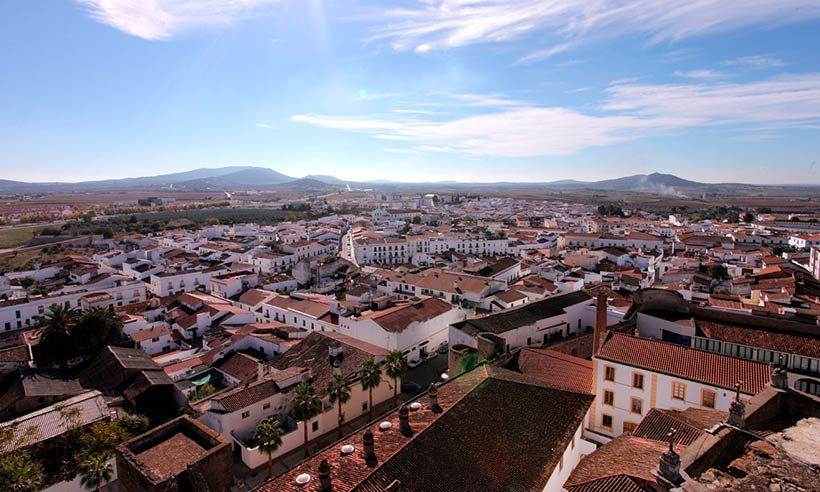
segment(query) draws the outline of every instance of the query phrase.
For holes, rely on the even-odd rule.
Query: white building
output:
[[[770,370],[767,364],[699,350],[671,343],[610,332],[593,360],[596,397],[590,419],[590,429],[608,439],[633,430],[651,408],[682,410],[691,407],[715,409],[728,412],[731,401],[735,398],[735,382],[742,381],[740,391],[742,398],[749,398],[764,389],[770,378]]]

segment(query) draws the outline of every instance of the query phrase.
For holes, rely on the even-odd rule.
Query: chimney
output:
[[[378,460],[375,453],[374,440],[374,436],[370,429],[367,429],[363,435],[363,449],[365,461],[368,467],[374,468],[378,464]]]
[[[333,369],[333,374],[341,374],[341,367],[344,357],[343,349],[341,344],[337,342],[330,344],[328,349],[329,353],[329,360],[330,364]]]
[[[435,383],[432,383],[429,388],[428,395],[430,399],[429,408],[435,413],[440,413],[444,410],[439,406],[437,398],[437,387]]]
[[[736,392],[736,399],[730,405],[728,420],[728,424],[739,428],[744,428],[745,408],[745,404],[740,399],[740,388],[743,381],[739,381],[735,384]]]
[[[788,374],[786,370],[783,366],[783,356],[782,354],[778,356],[778,364],[771,364],[771,384],[773,388],[784,390],[788,390]]]
[[[670,428],[670,432],[666,435],[669,441],[669,450],[661,454],[658,470],[658,476],[674,485],[678,485],[681,480],[680,469],[680,456],[674,451],[674,442],[677,432],[674,428]]]
[[[409,422],[409,411],[405,403],[399,409],[398,413],[399,415],[399,429],[402,434],[406,437],[412,436],[413,432]]]
[[[607,297],[605,293],[602,292],[598,294],[596,301],[596,317],[593,338],[593,355],[597,355],[604,336],[605,336],[607,329]]]
[[[331,470],[329,464],[326,459],[323,459],[320,464],[318,468],[319,484],[319,492],[331,492],[332,488],[331,479]]]
[[[258,369],[258,379],[261,380],[267,375],[269,371],[269,367],[262,361],[258,361],[257,365]]]

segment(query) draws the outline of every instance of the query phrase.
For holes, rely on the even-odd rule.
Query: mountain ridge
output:
[[[0,192],[12,193],[33,192],[83,191],[128,189],[173,190],[217,190],[266,188],[287,186],[293,188],[302,185],[314,188],[323,185],[328,187],[349,185],[368,186],[416,186],[420,185],[481,188],[492,187],[506,188],[519,187],[540,187],[554,189],[600,189],[614,191],[629,191],[671,195],[720,188],[743,187],[763,187],[771,185],[754,185],[738,183],[704,183],[688,180],[674,175],[655,172],[650,174],[638,174],[596,181],[583,181],[568,179],[546,182],[511,182],[507,181],[479,183],[459,182],[450,180],[435,182],[406,182],[378,179],[363,182],[343,180],[331,175],[308,175],[298,178],[280,173],[270,168],[258,166],[225,166],[213,168],[200,168],[176,173],[148,176],[88,181],[72,183],[52,182],[33,183],[4,179],[0,179]],[[818,185],[801,185],[810,187]]]

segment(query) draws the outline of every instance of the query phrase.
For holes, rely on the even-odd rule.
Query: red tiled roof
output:
[[[450,311],[454,308],[452,305],[437,298],[428,298],[420,302],[401,304],[382,311],[378,311],[362,315],[359,319],[370,319],[389,332],[399,333],[403,331],[415,322],[427,321]]]
[[[623,474],[613,475],[566,487],[567,492],[645,492],[651,489],[643,487],[633,478]]]
[[[517,358],[517,369],[522,373],[532,377],[551,387],[564,390],[588,394],[594,394],[594,389],[592,383],[593,365],[590,361],[548,349],[524,348],[519,351]]]
[[[625,335],[618,333],[609,333],[596,358],[620,363],[707,384],[713,386],[732,390],[737,380],[742,381],[741,392],[748,394],[756,394],[764,389],[770,378],[770,371],[767,364],[700,350],[671,343]]]
[[[702,435],[707,429],[726,419],[726,413],[715,410],[701,409],[691,407],[685,411],[663,410],[654,408],[650,410],[632,434],[637,437],[663,442],[667,442],[667,435],[672,427],[676,430],[675,443],[682,446],[689,446]]]
[[[668,444],[652,440],[635,437],[630,434],[622,434],[581,460],[566,482],[565,487],[568,491],[575,492],[583,491],[614,490],[620,491],[621,489],[590,488],[593,483],[605,478],[609,480],[616,476],[624,476],[629,477],[633,483],[652,483],[656,480],[650,472],[657,466],[661,454],[668,449]],[[625,490],[645,490],[641,488],[628,488]],[[574,488],[583,484],[588,488]]]

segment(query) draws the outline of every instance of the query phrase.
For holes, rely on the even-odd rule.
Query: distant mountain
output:
[[[175,182],[174,188],[181,189],[204,190],[214,190],[243,188],[264,187],[286,183],[293,181],[296,179],[267,168],[253,167],[248,167],[224,174],[197,179]]]
[[[321,182],[326,184],[339,185],[344,185],[348,183],[348,181],[345,181],[330,175],[306,175],[303,179],[316,181]]]
[[[293,178],[266,167],[244,166],[228,166],[217,168],[202,168],[184,172],[153,176],[70,183],[28,183],[10,180],[0,180],[0,193],[51,193],[56,192],[118,190],[164,191],[173,190],[198,191],[208,190],[215,191],[266,189],[284,189],[291,192],[303,190],[331,189],[348,184],[361,187],[373,187],[385,190],[410,190],[417,191],[446,188],[453,190],[511,190],[515,189],[596,190],[649,193],[667,195],[695,195],[705,192],[723,192],[730,193],[734,190],[758,189],[762,186],[733,183],[712,184],[695,182],[669,174],[658,173],[633,175],[620,178],[589,182],[573,180],[564,180],[549,182],[518,182],[466,183],[451,181],[413,183],[379,179],[356,183],[345,181],[329,175],[309,175],[302,178]]]

